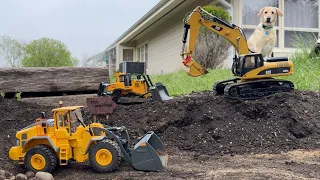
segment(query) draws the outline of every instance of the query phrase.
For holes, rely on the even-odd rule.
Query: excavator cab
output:
[[[234,65],[232,71],[233,69],[233,74],[237,76],[242,76],[251,71],[260,67],[263,67],[264,63],[264,59],[261,54],[249,54],[247,55],[241,56],[239,57],[235,56],[234,59]]]

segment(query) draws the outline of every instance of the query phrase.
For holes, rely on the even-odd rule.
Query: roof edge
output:
[[[150,10],[135,23],[119,37],[110,45],[103,51],[105,51],[115,46],[117,42],[121,40],[123,38],[130,32],[140,24],[143,22],[154,13],[158,10],[165,4],[170,1],[168,0],[162,0],[158,3]]]

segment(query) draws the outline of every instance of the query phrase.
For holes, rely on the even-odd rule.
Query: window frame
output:
[[[278,26],[275,26],[275,28],[278,32],[279,33],[278,46],[274,48],[277,49],[283,49],[291,51],[293,51],[296,49],[292,47],[285,47],[285,31],[290,31],[305,32],[309,32],[318,33],[318,37],[320,37],[320,0],[318,0],[318,28],[304,28],[288,27],[284,26],[284,17],[278,17]],[[240,8],[239,15],[239,26],[244,29],[248,29],[253,30],[258,26],[256,25],[244,25],[243,22],[243,13],[242,15],[243,0],[239,0],[239,10]],[[283,13],[284,11],[284,0],[278,0],[279,4],[279,8]],[[248,39],[250,37],[247,37],[247,41]]]
[[[146,48],[145,48],[147,44],[147,62],[149,58],[149,46],[148,42],[143,42],[145,43],[142,43],[138,46],[136,48],[136,61],[139,62],[146,62]],[[141,60],[142,51],[142,47],[143,49],[143,57]]]

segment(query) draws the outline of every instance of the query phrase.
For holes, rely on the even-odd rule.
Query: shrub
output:
[[[218,66],[227,58],[228,54],[228,49],[231,45],[229,42],[222,37],[218,35],[212,31],[201,25],[199,34],[195,48],[194,59],[198,62],[205,68],[215,68]],[[204,10],[211,14],[228,23],[230,23],[232,19],[232,18],[227,11],[222,8],[218,6],[208,5],[202,7]]]

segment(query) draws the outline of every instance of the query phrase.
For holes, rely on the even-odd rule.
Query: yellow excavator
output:
[[[233,59],[232,72],[235,78],[215,82],[212,89],[219,95],[223,95],[223,94],[235,99],[255,99],[267,96],[279,92],[291,92],[294,88],[294,84],[287,80],[273,78],[273,77],[293,75],[293,63],[286,57],[275,57],[264,59],[260,53],[251,52],[248,47],[246,38],[241,28],[233,24],[230,24],[207,12],[199,6],[192,11],[193,12],[187,14],[184,19],[184,26],[183,45],[181,55],[183,60],[183,64],[188,68],[187,74],[193,77],[198,77],[209,72],[193,59],[192,56],[195,50],[195,46],[201,25],[205,27],[229,41],[234,46],[236,53]],[[190,33],[189,37],[188,46],[186,47],[188,33]]]

